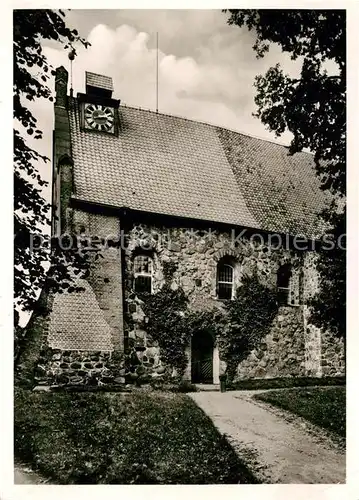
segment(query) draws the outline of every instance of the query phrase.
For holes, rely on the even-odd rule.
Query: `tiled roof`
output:
[[[118,137],[108,134],[80,131],[78,102],[73,98],[69,111],[76,197],[89,202],[157,213],[225,223],[271,231],[287,232],[311,236],[320,231],[317,214],[325,205],[325,195],[320,189],[318,179],[315,174],[313,156],[304,152],[290,157],[286,147],[213,126],[185,119],[128,107],[119,107],[120,129]]]
[[[256,227],[257,223],[248,208],[226,157],[215,129],[206,125],[130,108],[120,109],[121,130],[118,137],[90,132],[79,131],[79,116],[77,105],[70,115],[76,194],[79,198],[94,202],[157,213]]]
[[[319,212],[329,203],[331,196],[320,189],[320,182],[315,170],[313,155],[303,152],[289,155],[287,147],[271,142],[223,129],[216,128],[228,160],[231,165],[248,207],[262,228],[270,231],[311,236],[320,235],[324,228],[322,221],[318,217]]]
[[[100,88],[107,90],[113,91],[113,82],[111,77],[105,76],[98,74],[86,71],[86,87],[87,85]]]

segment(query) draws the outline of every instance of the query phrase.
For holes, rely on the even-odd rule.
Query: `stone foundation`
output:
[[[133,384],[140,385],[164,379],[166,372],[166,368],[162,363],[157,354],[153,354],[156,358],[150,357],[151,347],[144,351],[135,347],[128,348],[125,354],[95,351],[65,351],[47,348],[41,350],[34,374],[34,385],[61,386],[79,386],[83,385],[90,386],[117,385]]]
[[[64,351],[57,349],[46,348],[41,351],[35,371],[35,385],[77,385],[102,385],[114,382],[115,376],[108,367],[111,356],[111,352],[89,351]],[[125,383],[124,379],[118,382]]]
[[[133,339],[129,339],[129,345],[124,352],[83,351],[77,350],[72,351],[55,349],[45,346],[41,349],[39,358],[37,360],[34,372],[34,384],[50,386],[84,386],[123,385],[132,384],[141,385],[152,382],[159,382],[166,377],[173,375],[172,370],[168,370],[160,359],[158,347],[150,347],[138,342]]]

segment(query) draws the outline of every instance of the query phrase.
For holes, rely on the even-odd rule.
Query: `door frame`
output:
[[[212,384],[219,384],[220,362],[219,351],[218,346],[214,338],[214,342],[212,352],[213,360],[212,373],[213,379]],[[185,371],[185,375],[184,375],[187,380],[192,381],[192,338],[191,336],[189,344],[185,351],[188,360],[187,367]]]

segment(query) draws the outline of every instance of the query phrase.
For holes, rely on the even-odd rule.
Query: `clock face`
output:
[[[114,109],[109,107],[96,104],[86,104],[84,112],[85,122],[87,126],[95,130],[105,132],[114,132]]]

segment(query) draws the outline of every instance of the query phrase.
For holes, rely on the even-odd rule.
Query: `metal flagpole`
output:
[[[158,32],[156,32],[156,113],[158,113]]]

